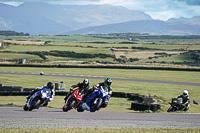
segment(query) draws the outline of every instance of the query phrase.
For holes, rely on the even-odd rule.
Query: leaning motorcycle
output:
[[[106,87],[102,87],[102,86],[97,90],[96,90],[91,94],[88,96],[86,103],[80,104],[79,105],[77,108],[78,113],[79,112],[83,112],[85,110],[92,112],[94,112],[100,109],[101,108],[105,108],[107,106],[109,98],[108,92],[108,88]]]
[[[51,94],[51,90],[48,88],[45,89],[44,87],[43,89],[39,90],[32,95],[27,101],[28,102],[24,105],[23,109],[26,111],[32,111],[33,109],[37,109],[42,106],[46,106],[44,105],[47,104]]]
[[[76,108],[81,101],[82,100],[82,96],[83,94],[79,92],[79,89],[77,89],[73,92],[72,93],[67,99],[65,102],[64,106],[63,107],[63,111],[66,112],[74,108]]]
[[[171,105],[167,111],[168,112],[180,111],[184,111],[184,107],[182,105],[182,99],[172,98],[171,101],[171,103],[168,103]]]

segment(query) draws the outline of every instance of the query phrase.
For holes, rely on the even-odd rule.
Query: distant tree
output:
[[[192,59],[193,59],[197,62],[199,62],[200,61],[200,57],[198,53],[191,53]]]
[[[28,33],[19,32],[11,31],[7,30],[9,31],[0,31],[0,35],[3,36],[30,36],[30,34]]]

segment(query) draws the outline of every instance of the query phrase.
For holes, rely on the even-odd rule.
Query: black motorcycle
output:
[[[168,103],[171,105],[167,111],[168,112],[181,111],[186,111],[187,109],[182,103],[182,99],[172,98],[171,103]]]

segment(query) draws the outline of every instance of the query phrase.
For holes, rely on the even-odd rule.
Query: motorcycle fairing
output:
[[[94,98],[99,98],[100,97],[104,99],[104,100],[108,99],[108,88],[107,87],[103,87],[101,86],[98,90],[94,92],[89,96],[87,102],[87,104],[90,108],[91,103]]]

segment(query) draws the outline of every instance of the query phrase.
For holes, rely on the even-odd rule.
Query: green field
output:
[[[93,79],[89,79],[90,81],[90,87],[98,83],[103,81],[104,77],[115,77],[126,78],[147,79],[156,80],[173,81],[188,82],[195,83],[199,83],[200,73],[198,72],[171,71],[166,71],[144,70],[137,70],[115,69],[106,69],[72,68],[36,68],[22,67],[24,68],[16,67],[0,67],[0,72],[15,72],[34,73],[38,73],[38,76],[18,75],[9,75],[1,74],[0,80],[4,85],[11,86],[9,85],[17,86],[28,87],[32,88],[39,87],[45,84],[50,81],[57,83],[61,81],[66,82],[66,90],[67,92],[71,85],[81,82],[84,78],[77,78],[49,77],[39,76],[40,70],[46,73],[57,74],[84,75],[91,76],[102,76],[102,80]],[[166,109],[170,106],[167,104],[171,98],[175,97],[181,94],[184,89],[188,90],[190,95],[190,99],[195,100],[199,100],[199,95],[200,91],[198,86],[188,86],[168,84],[151,83],[139,82],[121,81],[117,81],[113,80],[113,85],[112,83],[113,91],[115,92],[138,93],[142,95],[147,95],[156,96],[164,100],[161,104],[164,112],[166,112]],[[106,110],[129,112],[130,107],[132,102],[127,99],[111,98],[110,101],[109,106]],[[199,105],[192,104],[188,112],[195,113],[200,112]],[[62,107],[63,97],[62,97],[57,100],[61,102],[60,106],[52,102],[52,107],[56,107],[58,106]],[[23,105],[26,99],[23,97],[17,105]],[[8,104],[9,100],[7,102],[1,99],[2,104]],[[123,105],[124,105],[123,109],[118,109]],[[119,105],[120,101],[123,103]],[[3,97],[0,98],[4,99]]]
[[[26,59],[30,60],[34,59],[32,60],[42,60],[39,56],[35,55],[22,54],[16,53],[0,53],[0,59],[24,59],[22,58],[26,57]]]
[[[0,64],[18,64],[18,60],[23,59],[27,59],[27,64],[38,65],[92,65],[127,66],[160,67],[200,69],[200,58],[198,58],[200,47],[200,36],[162,36],[130,33],[128,34],[90,35],[58,36],[0,36],[0,41],[6,43],[5,47],[0,48]],[[38,75],[39,76],[24,75],[0,74],[0,83],[2,83],[6,86],[21,86],[25,88],[34,88],[43,86],[50,81],[54,83],[57,83],[62,81],[66,83],[66,91],[68,91],[70,86],[82,81],[84,77],[82,78],[73,78],[42,76],[39,75],[40,71],[42,71],[46,74],[66,74],[75,75],[98,76],[102,76],[102,79],[90,79],[90,87],[104,81],[104,77],[109,77],[128,78],[153,80],[172,81],[181,82],[200,83],[200,71],[183,71],[151,70],[129,69],[111,69],[77,68],[53,68],[31,67],[4,67],[0,66],[0,72],[38,73]],[[183,90],[189,90],[190,100],[199,100],[200,91],[199,86],[192,86],[169,84],[165,84],[142,82],[121,81],[113,80],[112,87],[114,92],[138,93],[139,95],[154,96],[158,98],[157,102],[161,105],[161,109],[155,113],[166,113],[171,98],[176,97],[181,94]],[[137,132],[146,133],[196,133],[200,132],[200,129],[175,129],[153,128],[124,128],[112,129],[108,128],[104,129],[94,128],[75,128],[43,129],[7,129],[1,128],[0,133],[29,133],[41,133],[45,132],[54,133],[72,132],[77,133],[83,132],[94,133],[92,132],[99,133],[105,132],[114,133],[124,133]],[[79,58],[48,55],[43,55],[48,59],[44,59],[41,55],[31,54],[26,54],[26,52],[35,52],[52,51],[51,50],[76,52],[76,54],[105,54],[112,55],[112,57],[100,58],[101,57],[89,58]],[[100,110],[104,111],[137,112],[139,111],[130,110],[132,101],[126,98],[121,98],[111,97],[108,106]],[[0,105],[24,106],[26,100],[26,96],[0,96]],[[48,108],[62,108],[64,104],[64,96],[55,96],[54,100],[48,104]],[[200,106],[192,103],[187,112],[174,112],[177,113],[200,113]],[[196,54],[196,59],[192,58],[192,54]],[[150,111],[145,111],[142,113],[150,113]],[[133,62],[129,61],[134,58]],[[177,54],[172,56],[171,54]]]
[[[121,42],[123,41],[128,39],[113,37],[114,38],[111,38],[108,36],[110,35],[106,35],[104,36],[103,34],[104,37],[101,36],[103,35],[87,35],[81,36],[83,35],[75,35],[71,36],[0,36],[0,40],[18,40],[35,41],[43,41],[60,42],[108,42],[110,43]],[[109,37],[109,39],[107,38]]]
[[[138,46],[152,49],[156,49],[171,50],[182,50],[187,48],[188,46],[189,48],[189,43],[188,45],[184,45],[170,44],[171,45],[167,44],[156,44],[158,45],[152,44],[143,44]]]
[[[89,35],[58,36],[0,36],[0,40],[1,40],[5,43],[5,47],[0,49],[0,53],[5,53],[5,51],[9,51],[13,54],[8,55],[0,56],[0,59],[4,59],[8,56],[10,63],[16,63],[16,61],[11,61],[18,59],[18,60],[22,58],[27,59],[29,64],[36,64],[34,63],[43,64],[42,60],[49,64],[59,64],[66,65],[73,64],[106,65],[110,64],[127,65],[140,66],[142,61],[142,66],[148,67],[149,63],[153,64],[152,67],[158,66],[162,68],[164,63],[168,67],[189,67],[193,66],[198,67],[200,66],[200,57],[193,58],[191,55],[192,53],[199,54],[200,46],[200,36],[163,36],[143,34],[138,34],[131,33],[127,34]],[[83,58],[68,56],[63,57],[60,55],[55,56],[49,55],[42,55],[46,58],[40,57],[30,57],[30,54],[26,54],[22,55],[22,52],[32,52],[53,51],[51,50],[62,51],[73,51],[78,54],[106,54],[112,56],[112,58],[108,57],[100,58]],[[156,54],[160,52],[165,53],[165,56]],[[179,56],[179,53],[185,53],[189,52],[183,56]],[[171,58],[171,54],[177,54],[172,56]],[[0,61],[3,62],[4,60]]]
[[[95,48],[88,48],[72,47],[56,46],[11,46],[9,47],[8,47],[4,49],[0,50],[3,51],[7,51],[20,52],[35,51],[49,51],[53,50],[64,51],[73,51],[77,53],[88,53],[92,54],[99,53],[105,54],[103,53],[111,54],[111,51],[109,49],[97,48],[99,49]]]
[[[96,65],[105,66],[139,66],[149,68],[149,67],[158,68],[179,68],[200,69],[200,52],[199,54],[200,46],[200,36],[170,36],[166,35],[160,36],[156,35],[140,34],[129,33],[127,34],[89,35],[59,36],[0,36],[0,39],[4,46],[0,48],[0,64],[14,64],[18,65],[20,59],[27,59],[27,64],[36,65],[77,65],[98,66]],[[167,81],[189,82],[194,83],[199,83],[200,73],[195,71],[175,71],[153,70],[125,69],[107,69],[73,68],[36,68],[22,67],[24,68],[16,67],[0,67],[0,72],[11,72],[38,73],[42,71],[46,73],[57,74],[85,75],[90,76],[102,76],[102,80],[98,80],[90,79],[91,86],[103,81],[103,77],[133,78],[138,79],[160,80]],[[138,93],[142,95],[147,95],[156,96],[163,100],[162,106],[163,106],[165,112],[168,106],[167,102],[173,97],[175,97],[181,94],[183,90],[187,89],[189,91],[191,99],[198,100],[200,91],[197,86],[188,86],[168,84],[164,84],[141,82],[119,81],[113,81],[113,91],[117,92]],[[2,74],[0,78],[0,82],[7,86],[14,85],[12,86],[32,87],[30,88],[41,86],[49,81],[56,82],[64,81],[67,85],[67,90],[72,85],[83,80],[83,79],[55,77],[51,77],[16,75],[4,75]],[[107,110],[117,110],[118,106],[111,98],[111,107]],[[189,112],[200,112],[200,111],[197,105],[192,105]],[[131,101],[125,99],[122,104],[130,106]],[[127,106],[121,111],[129,111]],[[65,54],[68,52],[73,54]],[[105,56],[98,56],[102,54]],[[1,104],[7,104],[5,102]]]
[[[111,69],[85,68],[46,68],[28,67],[0,67],[0,71],[3,72],[17,72],[34,73],[38,73],[41,71],[46,72],[44,73],[61,74],[81,75],[94,76],[100,76],[111,77],[128,78],[145,79],[156,80],[173,81],[186,82],[199,83],[200,73],[200,72],[192,71],[177,71],[157,70],[150,70],[130,69]]]
[[[153,59],[150,61],[155,62],[153,61],[160,62],[164,62],[162,61],[170,63],[171,62],[176,62],[180,63],[185,62],[195,62],[195,60],[191,58],[193,57],[189,55],[191,54],[183,54],[185,55],[180,55],[172,56],[164,58]]]

